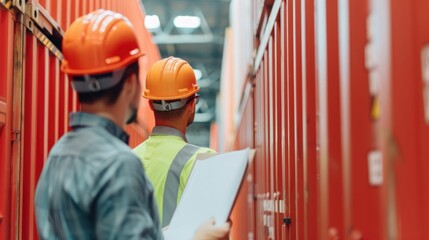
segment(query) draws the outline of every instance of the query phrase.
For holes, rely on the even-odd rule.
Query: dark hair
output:
[[[90,104],[100,100],[105,100],[108,105],[114,104],[117,100],[123,88],[126,79],[131,75],[135,73],[138,77],[139,72],[139,68],[138,61],[136,61],[127,66],[127,67],[122,78],[121,79],[118,84],[117,84],[111,88],[103,90],[96,92],[78,93],[79,102],[82,103]],[[112,77],[112,73],[92,75],[90,77],[99,79],[108,77]],[[84,81],[84,76],[74,76],[72,81]]]

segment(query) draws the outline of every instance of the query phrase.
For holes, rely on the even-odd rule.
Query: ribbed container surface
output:
[[[249,147],[257,150],[232,213],[233,228],[232,233],[234,239],[305,239],[309,240],[346,239],[429,239],[429,186],[426,173],[429,166],[429,34],[427,30],[429,3],[423,0],[412,1],[390,0],[369,1],[285,0],[253,0],[248,10],[248,0],[233,0],[231,4],[231,27],[227,33],[221,86],[230,87],[232,81],[244,82],[241,87],[234,86],[230,93],[221,92],[221,106],[238,106],[220,113],[221,122],[215,135],[219,136],[220,150],[240,149]],[[247,75],[241,72],[250,61],[252,67],[247,69]],[[250,13],[251,21],[239,21],[241,17],[245,18]],[[247,47],[251,43],[253,54],[249,57]],[[241,76],[245,79],[233,79]]]
[[[62,58],[61,47],[62,34],[77,17],[99,8],[109,9],[123,14],[128,17],[135,27],[139,43],[145,55],[140,61],[140,78],[143,82],[148,66],[160,58],[159,50],[153,42],[150,33],[144,28],[144,11],[141,2],[137,0],[123,1],[110,0],[106,1],[84,0],[70,1],[28,1],[0,1],[0,138],[0,239],[37,239],[34,211],[34,192],[42,167],[51,147],[68,129],[68,116],[70,112],[78,110],[79,106],[76,95],[73,91],[66,76],[59,71]],[[127,131],[130,135],[130,146],[134,147],[147,137],[154,123],[151,111],[146,101],[142,98],[138,118],[138,124],[127,126]]]

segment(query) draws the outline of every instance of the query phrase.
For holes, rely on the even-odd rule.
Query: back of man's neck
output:
[[[180,124],[175,123],[160,121],[156,121],[155,126],[159,126],[170,127],[175,129],[181,132],[185,135],[186,135],[186,126],[180,126],[184,124]]]

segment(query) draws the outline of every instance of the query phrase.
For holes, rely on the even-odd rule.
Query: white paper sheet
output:
[[[247,165],[249,157],[249,148],[243,150],[230,152],[219,154],[204,160],[197,160],[192,171],[179,203],[173,216],[167,231],[165,233],[165,240],[190,240],[200,225],[211,217],[215,218],[217,224],[221,224],[227,221],[244,175]]]

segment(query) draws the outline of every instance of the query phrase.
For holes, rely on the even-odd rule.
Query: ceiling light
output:
[[[173,24],[174,22],[175,27],[180,28],[193,28],[191,29],[197,28],[201,25],[201,21],[200,17],[196,16],[176,16],[174,19]]]
[[[194,69],[195,76],[197,81],[201,79],[202,75],[202,74],[201,70],[197,69]]]
[[[156,15],[149,15],[145,16],[145,27],[149,30],[151,30],[156,29],[160,27],[160,21],[158,16]]]

